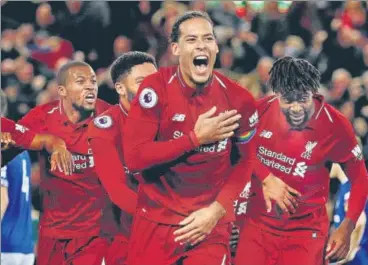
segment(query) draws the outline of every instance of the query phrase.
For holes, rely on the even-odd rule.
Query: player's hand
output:
[[[12,138],[11,133],[2,132],[1,135],[1,150],[5,150],[9,148],[11,145],[15,145],[15,141]]]
[[[349,252],[350,248],[350,238],[355,226],[353,222],[349,219],[345,218],[338,228],[333,232],[329,239],[326,250],[327,255],[326,256],[326,261],[328,258],[331,262],[335,262],[341,260],[345,258]]]
[[[281,209],[284,212],[288,214],[293,214],[298,206],[297,199],[301,194],[296,190],[287,185],[284,181],[277,177],[271,174],[265,178],[263,182],[263,193],[266,205],[267,212],[270,212],[272,208],[272,204],[271,200],[275,200],[277,204]]]
[[[210,234],[217,223],[226,213],[225,209],[217,202],[213,202],[209,207],[202,208],[196,211],[191,214],[179,224],[184,227],[179,229],[174,232],[175,242],[179,242],[182,244],[186,244],[190,243],[192,246],[202,241]]]
[[[214,116],[216,112],[216,107],[213,107],[208,111],[200,115],[199,116],[196,123],[194,128],[194,132],[200,144],[206,144],[211,143],[225,139],[230,137],[234,135],[234,130],[236,130],[239,126],[238,122],[241,116],[236,110],[231,110],[227,112]]]
[[[51,154],[50,165],[51,163],[51,171],[57,170],[55,169],[58,168],[60,172],[64,172],[65,175],[72,175],[73,169],[73,161],[71,153],[67,150],[65,146],[61,146],[56,148],[55,149]]]

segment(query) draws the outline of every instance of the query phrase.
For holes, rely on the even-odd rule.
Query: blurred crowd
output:
[[[319,1],[313,2],[271,1],[189,1],[134,1],[130,2],[84,1],[70,0],[66,1],[1,1],[1,86],[8,98],[8,117],[17,120],[33,107],[57,98],[57,85],[55,81],[55,72],[66,62],[73,59],[86,61],[92,65],[98,75],[99,89],[99,97],[111,103],[117,103],[117,96],[113,88],[108,72],[110,63],[122,53],[132,50],[146,51],[155,56],[161,67],[176,64],[176,58],[172,56],[167,39],[176,16],[188,10],[197,10],[206,11],[214,21],[220,50],[216,65],[218,69],[250,90],[255,97],[259,98],[270,93],[267,85],[268,73],[275,59],[288,55],[307,59],[318,68],[322,75],[322,84],[321,91],[327,101],[339,109],[351,122],[364,147],[364,157],[368,156],[368,1],[343,1],[337,2]]]

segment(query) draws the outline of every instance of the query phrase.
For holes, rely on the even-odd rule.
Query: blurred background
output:
[[[98,75],[99,89],[99,97],[111,103],[117,103],[117,96],[110,81],[108,71],[110,63],[121,54],[131,50],[145,51],[155,56],[160,66],[168,66],[176,63],[176,58],[171,55],[167,39],[176,17],[188,10],[207,11],[215,24],[215,30],[220,49],[216,64],[218,69],[251,91],[257,99],[271,93],[267,87],[268,73],[275,59],[288,55],[306,59],[314,65],[322,74],[322,86],[320,92],[325,96],[326,100],[341,111],[353,124],[357,137],[361,140],[366,160],[368,155],[368,1],[326,1],[306,2],[284,1],[155,1],[110,2],[104,1],[39,1],[19,2],[2,0],[1,5],[1,87],[8,96],[8,117],[16,121],[35,106],[58,98],[55,72],[66,62],[73,59],[85,61],[92,65]],[[33,169],[32,182],[34,193],[34,207],[39,210],[40,206],[37,189],[39,182],[38,168],[36,162]],[[338,181],[333,180],[331,187],[331,204],[338,187]]]

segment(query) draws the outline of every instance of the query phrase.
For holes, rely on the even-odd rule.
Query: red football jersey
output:
[[[1,132],[11,133],[12,138],[15,142],[17,144],[15,145],[25,149],[29,149],[33,139],[34,139],[35,135],[35,133],[31,131],[26,127],[16,123],[13,121],[9,119],[2,117],[1,118]]]
[[[144,180],[138,191],[138,211],[151,220],[169,224],[178,224],[183,218],[192,212],[207,206],[217,199],[227,210],[227,215],[221,221],[228,221],[234,218],[233,203],[231,199],[231,187],[229,192],[223,192],[223,188],[233,172],[230,160],[230,153],[232,146],[232,139],[226,139],[212,144],[197,146],[191,135],[192,131],[199,115],[216,106],[217,114],[236,108],[242,115],[237,133],[238,139],[244,143],[250,140],[258,120],[258,116],[254,100],[249,92],[224,76],[215,71],[208,86],[199,92],[185,84],[182,78],[178,67],[162,68],[156,73],[147,77],[142,83],[130,110],[125,129],[124,138],[124,148],[127,165],[131,170],[139,170],[150,168],[142,173]],[[237,186],[241,186],[242,177],[240,173],[240,178]],[[230,202],[230,208],[226,207],[227,203],[228,198]]]
[[[128,112],[121,104],[113,106],[90,122],[88,130],[88,136],[95,162],[96,172],[103,185],[113,202],[122,210],[120,214],[120,227],[119,232],[128,239],[131,228],[132,216],[136,209],[137,193],[136,195],[137,182],[124,164],[122,138],[123,129]],[[105,225],[109,226],[110,218],[106,218],[107,222]],[[110,212],[105,214],[114,214]]]
[[[250,221],[263,229],[276,233],[308,234],[318,231],[327,236],[329,224],[326,213],[325,205],[328,199],[329,189],[329,166],[332,162],[343,163],[347,174],[353,182],[360,183],[362,190],[354,193],[365,192],[367,195],[367,172],[362,157],[362,153],[355,138],[352,127],[346,118],[323,100],[322,96],[316,95],[314,99],[316,106],[315,112],[304,130],[292,130],[286,120],[285,115],[281,112],[278,99],[274,96],[262,99],[259,106],[260,122],[255,139],[257,146],[257,156],[262,163],[256,168],[255,172],[268,170],[294,188],[302,194],[296,213],[288,217],[279,213],[275,206],[270,213],[267,213],[263,196],[261,182],[253,176],[251,186],[255,196],[251,196],[247,211],[247,215]],[[354,221],[359,217],[359,210],[353,209],[348,216]],[[363,194],[356,203],[358,208],[363,207],[366,199]]]
[[[247,183],[236,201],[234,201],[234,205],[235,215],[236,219],[234,223],[239,229],[243,226],[244,220],[246,216],[247,211],[247,207],[250,197],[252,196],[251,181]]]
[[[98,235],[100,231],[100,223],[101,213],[107,201],[105,193],[94,171],[94,162],[91,149],[87,140],[87,134],[88,124],[93,117],[90,118],[80,123],[74,124],[67,118],[63,111],[61,101],[57,100],[37,107],[33,109],[18,122],[38,133],[48,133],[59,137],[65,141],[67,148],[72,154],[74,164],[72,176],[68,176],[57,170],[53,172],[47,171],[46,175],[41,176],[41,188],[43,192],[43,199],[44,211],[40,223],[40,233],[46,236],[57,238],[67,238]],[[107,109],[110,105],[99,99],[96,104],[96,114],[100,114]],[[51,166],[47,164],[47,170]]]

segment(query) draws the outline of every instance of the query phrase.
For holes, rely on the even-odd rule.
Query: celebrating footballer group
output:
[[[325,102],[323,96],[319,94],[320,72],[306,60],[290,57],[280,58],[273,64],[268,85],[274,94],[256,102],[249,91],[214,69],[218,48],[211,19],[204,13],[192,11],[181,15],[173,25],[170,39],[171,51],[178,59],[178,65],[158,68],[152,55],[136,51],[125,53],[112,63],[110,72],[120,103],[112,106],[97,98],[98,88],[95,71],[84,61],[72,61],[62,66],[57,75],[59,100],[35,107],[16,123],[2,119],[2,147],[40,150],[41,184],[44,211],[41,217],[37,261],[38,265],[117,265],[322,265],[343,260],[349,252],[351,235],[366,204],[368,189],[368,176],[362,153],[349,121],[335,109]],[[328,199],[330,170],[333,163],[341,164],[351,184],[349,207],[343,221],[333,233],[329,235],[329,222],[325,205]],[[248,182],[250,187],[246,213],[243,217],[236,254],[231,255],[229,243],[235,217],[234,204]],[[232,157],[234,149],[239,156],[235,163]],[[43,139],[36,145],[35,136]]]

